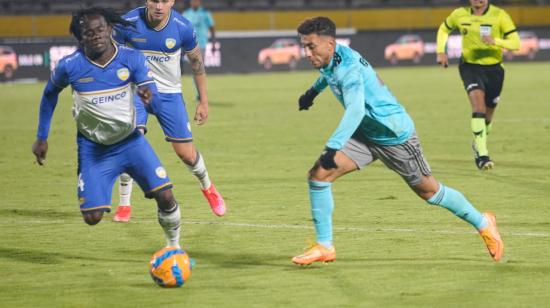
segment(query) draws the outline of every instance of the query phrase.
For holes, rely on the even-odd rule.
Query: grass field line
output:
[[[463,231],[441,230],[426,230],[410,228],[374,228],[352,227],[342,227],[334,226],[333,231],[350,232],[361,232],[372,233],[377,232],[410,233],[426,233],[449,234],[475,234],[475,231]],[[216,222],[194,221],[184,220],[182,224],[209,225],[218,225],[234,227],[249,228],[283,229],[309,229],[314,230],[313,226],[281,224],[267,224],[247,223],[225,222]],[[507,236],[530,237],[550,237],[550,234],[542,232],[501,232]]]
[[[478,233],[474,231],[444,230],[433,230],[417,228],[373,227],[369,228],[350,226],[334,226],[333,230],[337,232],[354,232],[377,233],[396,233],[441,234],[456,234],[461,235]],[[215,225],[227,227],[242,228],[272,229],[287,230],[297,229],[306,230],[314,230],[313,226],[305,225],[279,224],[269,224],[238,222],[224,222],[206,221],[182,220],[182,224],[187,225]],[[0,226],[9,226],[21,224],[27,225],[32,224],[71,224],[72,222],[57,219],[55,220],[20,220],[5,222],[0,222]],[[517,231],[501,232],[501,234],[508,236],[521,237],[550,238],[550,233],[543,232],[523,231],[519,232]],[[136,224],[158,224],[156,219],[140,219]],[[81,222],[73,222],[80,224]]]

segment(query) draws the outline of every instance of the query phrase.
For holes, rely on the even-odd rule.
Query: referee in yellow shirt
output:
[[[517,50],[520,46],[520,40],[513,22],[508,14],[502,9],[490,4],[488,0],[469,0],[471,7],[462,7],[454,10],[439,27],[437,35],[437,62],[446,68],[448,64],[448,57],[445,51],[446,43],[449,35],[453,30],[458,29],[462,36],[462,53],[459,68],[460,75],[472,106],[472,114],[471,127],[474,138],[473,146],[476,166],[481,170],[493,169],[494,163],[490,158],[487,147],[487,136],[490,132],[493,115],[502,89],[504,78],[504,70],[502,66],[502,49]]]

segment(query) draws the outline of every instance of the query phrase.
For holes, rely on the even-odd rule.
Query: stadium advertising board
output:
[[[210,45],[206,47],[205,62],[208,73],[244,73],[311,69],[299,45],[299,41],[294,31],[276,31],[272,32],[219,32],[216,49]],[[360,52],[372,64],[377,67],[397,65],[435,65],[435,30],[399,31],[379,31],[357,32],[352,29],[344,29],[337,34],[339,44],[349,45]],[[77,47],[73,38],[60,39],[8,39],[0,40],[0,81],[27,81],[48,80],[51,71],[62,57],[75,51]],[[550,61],[550,28],[534,28],[519,30],[522,46],[518,52],[505,52],[505,61]],[[457,63],[460,56],[461,40],[459,35],[451,35],[447,45],[447,51],[451,60]],[[184,75],[191,70],[184,60],[182,64]]]

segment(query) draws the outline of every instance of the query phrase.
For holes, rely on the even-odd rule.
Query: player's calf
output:
[[[158,192],[154,195],[157,202],[158,208],[158,219],[159,223],[163,229],[166,237],[167,247],[179,247],[180,230],[181,220],[181,215],[180,211],[179,206],[174,197],[171,190],[167,190]]]

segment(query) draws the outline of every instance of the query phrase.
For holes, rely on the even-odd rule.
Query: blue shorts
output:
[[[78,195],[81,212],[87,212],[97,210],[110,212],[111,206],[112,189],[115,182],[121,173],[126,172],[135,180],[144,192],[146,198],[153,198],[155,192],[173,188],[166,172],[152,148],[143,135],[137,131],[122,141],[112,145],[103,145],[90,141],[79,133],[77,137],[78,153]]]
[[[164,133],[166,141],[178,143],[183,143],[192,142],[192,136],[191,129],[182,94],[180,93],[159,93],[160,102],[155,101],[147,107],[147,112],[155,115]],[[136,96],[136,103],[141,103],[139,96]]]

